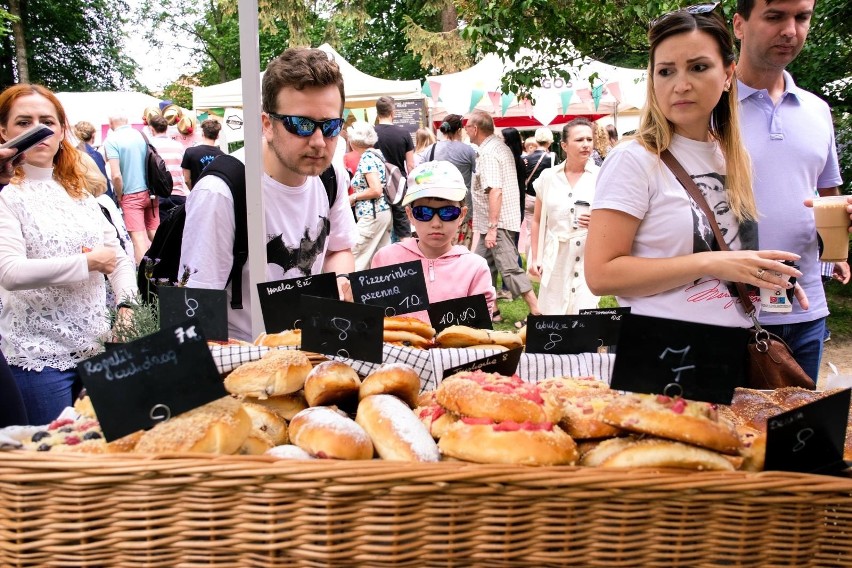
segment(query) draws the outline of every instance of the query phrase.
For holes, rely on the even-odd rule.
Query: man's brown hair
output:
[[[165,133],[168,128],[168,122],[163,116],[159,115],[155,115],[148,119],[148,123],[151,128],[155,133],[160,134]]]
[[[389,96],[381,96],[376,102],[377,116],[383,118],[391,116],[394,110],[394,99]]]
[[[293,88],[300,91],[306,88],[314,88],[332,86],[337,86],[341,96],[341,114],[345,100],[343,77],[337,64],[327,53],[319,49],[307,48],[289,48],[269,63],[264,74],[262,84],[262,110],[266,112],[277,112],[277,95],[284,88]]]

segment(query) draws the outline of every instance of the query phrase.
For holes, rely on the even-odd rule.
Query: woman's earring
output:
[[[725,92],[729,92],[730,91],[731,83],[727,81],[726,81],[724,85],[724,90]]]

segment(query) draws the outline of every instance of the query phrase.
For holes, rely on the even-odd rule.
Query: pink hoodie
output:
[[[422,263],[430,303],[480,294],[485,294],[490,313],[494,313],[496,296],[487,262],[484,258],[459,245],[455,245],[446,253],[436,259],[427,259],[418,247],[416,239],[410,238],[403,241],[383,247],[376,252],[371,263],[371,268],[381,267],[419,259]],[[428,312],[424,311],[405,314],[429,322]]]

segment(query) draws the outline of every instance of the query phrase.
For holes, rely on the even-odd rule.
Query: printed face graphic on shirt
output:
[[[751,221],[739,222],[730,207],[725,186],[725,177],[713,172],[692,177],[714,214],[715,219],[726,243],[732,250],[757,249],[757,240],[756,225]],[[695,203],[690,199],[693,212],[694,234],[694,241],[693,252],[700,252],[712,250],[715,241],[712,230],[706,218]]]
[[[281,234],[270,236],[267,245],[267,263],[277,265],[282,268],[281,278],[307,276],[312,274],[312,268],[319,255],[323,253],[330,229],[330,222],[328,217],[320,216],[317,224],[313,229],[313,236],[311,236],[311,228],[306,227],[299,243],[292,246],[284,242]],[[298,274],[290,273],[294,269],[298,270]]]

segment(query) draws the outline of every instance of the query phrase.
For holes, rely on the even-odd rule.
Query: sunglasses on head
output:
[[[411,208],[413,218],[417,220],[423,222],[431,221],[436,213],[442,221],[452,221],[458,219],[461,214],[461,208],[457,206],[444,206],[437,208],[426,206],[415,206]]]
[[[720,2],[697,4],[669,12],[651,21],[648,28],[652,28],[673,14],[682,13],[687,13],[693,15],[697,15],[708,14],[714,11]]]
[[[344,118],[337,118],[321,121],[317,121],[307,117],[280,114],[271,112],[266,112],[269,117],[281,122],[285,129],[292,134],[301,137],[311,137],[318,127],[325,138],[331,138],[339,135],[344,124]]]

